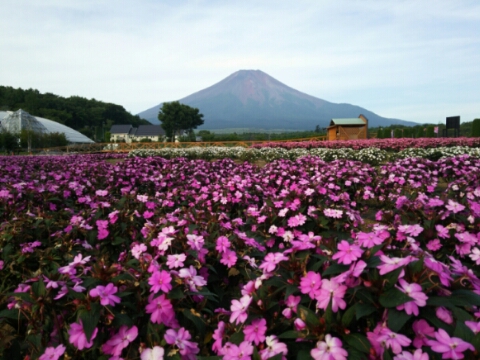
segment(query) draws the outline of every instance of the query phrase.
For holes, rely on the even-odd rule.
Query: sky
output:
[[[261,70],[281,82],[304,93],[335,103],[347,103],[363,107],[381,116],[425,123],[445,123],[445,117],[460,115],[462,123],[480,117],[480,1],[476,0],[357,0],[295,0],[188,1],[180,0],[0,0],[0,85],[26,89],[31,88],[65,97],[78,96],[121,105],[134,115],[163,102],[177,100],[215,84],[238,70]]]

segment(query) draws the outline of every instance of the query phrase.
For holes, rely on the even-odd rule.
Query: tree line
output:
[[[126,111],[122,106],[110,103],[106,103],[93,99],[88,99],[78,96],[73,96],[66,98],[50,93],[41,94],[38,90],[32,89],[23,90],[25,89],[0,86],[0,111],[15,111],[19,109],[25,110],[32,115],[49,119],[60,123],[80,132],[91,139],[99,138],[114,124],[130,124],[136,127],[140,125],[150,125],[150,122]]]

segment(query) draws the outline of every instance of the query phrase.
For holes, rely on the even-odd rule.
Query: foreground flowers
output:
[[[357,161],[339,160],[328,162],[312,156],[272,162],[260,168],[248,163],[238,164],[230,160],[212,161],[152,158],[138,159],[121,156],[107,161],[104,155],[92,156],[33,158],[0,160],[0,287],[0,350],[9,352],[11,345],[2,339],[13,338],[25,358],[42,356],[78,358],[195,358],[216,355],[229,359],[311,357],[324,359],[367,358],[407,359],[452,358],[475,359],[480,349],[480,273],[478,268],[480,240],[480,160],[465,155],[434,162],[412,157],[374,167]]]

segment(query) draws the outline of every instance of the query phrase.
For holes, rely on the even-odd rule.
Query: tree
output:
[[[165,131],[168,139],[169,137],[173,143],[175,140],[175,134],[179,131],[183,130],[188,132],[196,128],[204,123],[203,114],[200,113],[198,108],[193,108],[187,105],[176,102],[164,103],[159,112],[158,117],[162,127]]]
[[[471,136],[474,137],[480,137],[480,119],[474,119],[472,125],[471,132]]]

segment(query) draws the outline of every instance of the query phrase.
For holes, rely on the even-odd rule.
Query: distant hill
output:
[[[349,104],[336,104],[309,95],[296,90],[284,84],[265,73],[259,70],[240,70],[214,85],[178,100],[182,103],[199,109],[204,116],[204,125],[198,129],[226,129],[235,128],[268,129],[312,130],[318,125],[326,128],[332,118],[355,118],[362,114],[369,120],[369,126],[373,127],[397,124],[408,126],[419,125],[415,122],[396,119],[385,118],[361,107]],[[155,125],[159,123],[157,116],[162,103],[138,114],[142,118],[146,119]]]
[[[90,100],[79,96],[73,96],[66,98],[50,93],[41,94],[38,90],[31,89],[25,90],[4,86],[0,86],[0,111],[15,111],[22,109],[35,116],[53,120],[80,132],[90,138],[94,138],[94,132],[102,134],[104,130],[108,130],[114,124],[129,124],[137,127],[142,124],[149,124],[149,122],[126,111],[123,106],[115,104],[102,102],[94,99]]]

